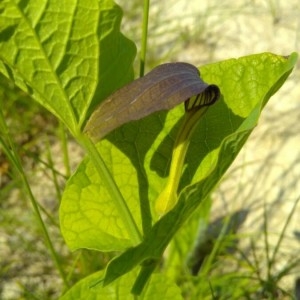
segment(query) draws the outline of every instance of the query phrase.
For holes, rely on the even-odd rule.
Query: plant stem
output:
[[[149,12],[150,0],[144,0],[143,10],[143,14],[142,33],[142,41],[141,45],[140,62],[140,72],[139,76],[142,77],[144,74],[145,65],[147,48],[148,28],[148,22]]]
[[[279,238],[277,242],[274,250],[272,254],[272,256],[270,260],[270,266],[273,266],[276,261],[276,257],[279,250],[284,237],[288,226],[293,216],[296,211],[296,208],[300,200],[300,197],[298,197],[294,203],[292,209],[291,209],[289,214],[287,217],[282,230],[280,234]]]
[[[126,228],[130,239],[132,240],[134,244],[138,244],[141,242],[142,238],[141,234],[125,200],[122,195],[118,187],[106,165],[103,160],[99,152],[93,142],[87,137],[80,134],[80,137],[78,134],[77,138],[82,144],[86,149],[92,161],[95,166],[97,171],[104,183],[104,185],[115,204],[120,216],[121,217]]]
[[[53,244],[51,240],[45,224],[41,216],[38,205],[33,194],[26,176],[23,170],[22,169],[21,174],[20,174],[27,193],[30,199],[39,223],[42,229],[45,238],[49,248],[51,255],[63,281],[66,288],[70,287],[65,273],[62,267],[58,256],[54,248]]]
[[[66,133],[64,124],[60,121],[59,124],[59,131],[60,139],[62,147],[63,156],[65,169],[66,174],[65,175],[68,179],[70,176],[71,172],[69,156],[68,150],[67,135]]]
[[[21,179],[26,192],[30,200],[37,218],[39,224],[42,230],[51,255],[57,269],[58,270],[66,288],[70,287],[69,286],[66,276],[59,260],[59,258],[54,248],[53,244],[51,240],[45,224],[40,213],[39,206],[33,194],[29,183],[26,175],[23,168],[22,163],[12,139],[5,121],[1,109],[0,111],[0,129],[3,135],[6,138],[7,142],[6,144],[2,138],[0,138],[0,144],[2,144],[5,153],[10,161],[14,166],[18,172]]]
[[[52,173],[53,182],[55,187],[57,198],[59,202],[61,198],[61,192],[59,186],[58,180],[57,178],[57,174],[55,170],[54,163],[52,157],[49,140],[48,138],[46,141],[46,149],[48,160],[48,164]]]
[[[131,290],[131,293],[137,296],[141,294],[150,277],[155,269],[157,265],[157,261],[156,260],[152,261],[150,259],[150,261],[144,264],[143,265],[139,273]]]
[[[264,202],[264,210],[263,215],[264,213],[263,231],[266,256],[267,266],[267,278],[269,279],[272,277],[271,270],[272,272],[271,268],[272,266],[270,258],[270,253],[268,237],[268,219],[267,206],[265,200]]]

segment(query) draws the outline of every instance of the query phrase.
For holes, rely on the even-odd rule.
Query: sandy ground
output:
[[[150,65],[168,61],[185,61],[197,65],[229,58],[267,51],[285,55],[295,51],[300,52],[300,1],[260,0],[229,0],[225,1],[209,0],[199,1],[171,0],[169,1],[153,1],[150,14],[149,41],[149,52],[148,57]],[[231,213],[242,208],[251,210],[242,230],[246,233],[250,233],[256,239],[258,249],[263,245],[263,237],[262,233],[264,205],[269,219],[270,244],[275,244],[295,202],[300,195],[300,89],[300,63],[298,67],[280,91],[271,99],[264,112],[257,128],[233,165],[215,195],[215,201],[213,209],[213,219],[225,211]],[[277,269],[283,266],[290,255],[299,255],[300,243],[295,234],[300,231],[300,207],[297,206],[288,228],[285,240],[281,249],[282,253],[278,262]],[[37,198],[46,197],[43,201],[51,203],[53,186],[45,184],[41,190],[39,186],[34,186],[34,192]],[[2,285],[4,300],[15,299],[19,288],[16,282],[6,286]],[[131,25],[123,27],[128,37],[137,40],[138,32],[131,29],[136,23],[132,19]],[[295,278],[300,275],[300,265],[296,272],[282,282],[285,287],[291,287]],[[0,235],[1,255],[7,255],[11,249],[2,247],[10,236]],[[76,156],[74,162],[79,161],[83,153],[72,144],[72,157]],[[33,181],[40,182],[44,175],[41,171]],[[59,147],[54,145],[53,151],[59,151]],[[52,281],[51,276],[42,280]],[[63,166],[60,160],[56,165]],[[119,0],[121,6],[126,4]],[[43,268],[37,267],[34,272]],[[264,257],[261,264],[265,264]],[[19,236],[25,233],[20,231]],[[249,245],[245,244],[245,250]]]

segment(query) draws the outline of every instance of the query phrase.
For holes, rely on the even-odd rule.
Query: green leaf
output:
[[[197,208],[203,199],[209,195],[234,159],[257,123],[262,108],[270,97],[282,84],[292,70],[297,57],[294,53],[289,58],[266,53],[204,66],[201,71],[204,81],[219,85],[224,98],[210,108],[196,129],[187,153],[185,166],[178,191],[180,199],[174,209],[160,219],[152,210],[156,199],[166,183],[173,150],[173,145],[180,122],[185,110],[181,105],[168,112],[159,112],[138,121],[128,123],[108,135],[107,139],[99,142],[98,148],[112,173],[128,203],[136,221],[144,230],[144,240],[141,244],[129,249],[112,261],[108,267],[105,279],[106,285],[144,261],[150,259],[159,261],[166,247],[176,232]],[[62,232],[70,248],[92,248],[104,251],[125,249],[128,245],[133,246],[133,242],[128,240],[125,231],[122,238],[124,227],[115,213],[116,219],[107,217],[106,222],[100,223],[103,217],[100,213],[87,215],[85,211],[110,212],[115,211],[114,204],[103,190],[103,183],[91,165],[85,160],[67,184],[62,200],[60,214]],[[101,234],[110,231],[110,237],[105,240]],[[87,182],[83,191],[80,182]],[[93,177],[85,181],[80,178],[86,178]],[[249,92],[248,97],[244,90]]]
[[[181,274],[188,273],[189,276],[190,274],[187,269],[187,265],[189,268],[189,262],[191,258],[192,251],[195,246],[196,241],[199,239],[199,233],[200,231],[204,233],[206,228],[209,223],[210,215],[212,204],[212,199],[209,197],[204,200],[201,203],[193,214],[187,220],[184,224],[178,231],[175,235],[168,247],[168,254],[164,260],[164,270],[166,273],[166,275],[174,280],[177,280],[179,272]]]
[[[63,2],[58,0],[37,2],[28,0],[29,1],[2,1],[0,5],[0,71],[6,76],[10,78],[20,87],[64,122],[74,135],[78,132],[90,113],[99,102],[116,89],[132,79],[132,62],[135,55],[135,46],[119,32],[120,23],[122,14],[121,9],[110,0],[83,0]]]
[[[200,69],[204,80],[216,84],[220,87],[224,100],[211,107],[199,125],[192,140],[186,159],[186,166],[181,183],[181,190],[178,203],[173,210],[164,216],[156,223],[140,245],[129,249],[111,262],[108,266],[104,284],[108,284],[137,265],[149,259],[159,260],[168,244],[174,235],[199,205],[210,193],[233,161],[257,123],[261,110],[273,93],[281,86],[292,70],[297,58],[296,54],[286,57],[279,56],[268,53],[259,54],[234,60],[230,60],[206,66]],[[167,168],[172,149],[169,154],[165,154],[166,159],[161,161],[160,165],[154,165],[159,171]],[[148,173],[149,183],[156,182],[153,174],[150,167]],[[162,155],[156,147],[153,156],[158,153]],[[228,74],[232,75],[231,81]],[[152,188],[156,186],[149,184]],[[170,125],[169,130],[173,131]],[[166,149],[171,149],[166,145]],[[177,122],[174,120],[173,125]]]
[[[70,248],[74,250],[82,247],[92,249],[97,249],[102,251],[123,250],[133,245],[129,238],[125,227],[121,217],[109,197],[101,179],[96,169],[89,159],[86,158],[80,165],[76,172],[70,179],[63,195],[60,210],[60,216],[61,230],[67,244]],[[107,166],[115,176],[116,181],[121,189],[129,207],[133,215],[137,224],[141,224],[141,220],[139,212],[138,193],[136,188],[137,180],[137,174],[129,159],[119,150],[106,141],[101,144],[101,149],[105,154]]]
[[[100,284],[93,287],[95,281],[103,276],[103,272],[97,272],[83,279],[74,285],[65,295],[60,298],[60,300],[96,300],[100,299],[111,300],[119,299],[126,300],[132,300],[133,296],[130,292],[131,287],[135,279],[137,272],[134,271],[114,282],[111,286],[103,288]],[[160,299],[169,300],[181,300],[183,299],[180,293],[180,289],[168,278],[160,274],[154,274],[151,279],[147,288],[139,298],[139,299],[144,300]]]

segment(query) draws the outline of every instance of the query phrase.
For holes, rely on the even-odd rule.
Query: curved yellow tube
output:
[[[177,137],[174,144],[172,158],[169,175],[168,181],[165,187],[158,197],[155,204],[155,208],[156,212],[160,215],[164,215],[176,205],[178,199],[177,192],[178,187],[182,173],[185,157],[189,144],[192,134],[198,122],[207,110],[209,106],[203,106],[203,107],[186,112],[185,117],[181,126],[178,132]]]

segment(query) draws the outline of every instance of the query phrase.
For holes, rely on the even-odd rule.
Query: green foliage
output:
[[[209,109],[198,125],[191,138],[183,170],[179,167],[181,177],[178,190],[178,202],[172,210],[162,216],[156,214],[154,208],[155,202],[167,183],[175,137],[184,115],[183,106],[150,115],[143,119],[126,124],[111,133],[95,147],[82,132],[82,128],[96,105],[117,89],[133,79],[133,61],[136,50],[134,44],[120,33],[121,9],[111,0],[69,2],[65,4],[60,1],[45,1],[37,6],[34,0],[15,2],[7,0],[0,3],[0,71],[64,123],[73,135],[89,154],[82,162],[68,181],[61,201],[60,212],[61,231],[67,244],[72,250],[86,248],[104,252],[123,251],[109,263],[105,272],[97,272],[81,280],[60,299],[132,299],[131,290],[136,294],[141,294],[141,299],[159,298],[164,299],[182,299],[181,292],[172,280],[162,274],[151,275],[160,262],[165,250],[178,231],[187,229],[185,223],[197,220],[201,214],[201,207],[205,207],[211,193],[241,149],[258,121],[262,109],[273,94],[279,89],[291,72],[297,60],[296,54],[285,57],[269,53],[264,53],[220,62],[200,67],[201,78],[206,82],[218,85],[222,94],[222,99]],[[45,227],[45,235],[57,266],[67,286],[66,280]],[[4,139],[0,139],[3,148],[9,157],[11,152]],[[1,118],[1,132],[6,134],[7,128]],[[177,242],[183,244],[182,235],[176,235]],[[38,215],[38,205],[31,199]],[[170,277],[174,277],[174,269],[169,271]]]
[[[109,282],[148,258],[159,259],[173,236],[195,210],[204,198],[208,196],[234,159],[254,127],[256,126],[262,107],[271,95],[270,91],[278,89],[282,83],[282,79],[287,76],[295,62],[296,56],[292,55],[288,61],[285,58],[268,54],[264,54],[233,60],[227,61],[207,66],[201,69],[204,80],[217,84],[223,93],[224,101],[218,103],[208,111],[193,138],[190,147],[192,151],[188,151],[185,171],[182,177],[182,184],[178,203],[172,211],[159,219],[140,245],[130,249],[113,261],[108,267],[105,281]],[[224,74],[231,73],[236,74],[242,69],[247,69],[247,63],[252,71],[252,78],[256,85],[250,80],[251,87],[257,92],[250,91],[250,101],[245,97],[244,90],[239,85],[243,85],[245,90],[251,90],[247,85],[249,81],[247,77],[243,77],[244,72],[240,72],[240,76],[229,82]],[[264,69],[268,74],[274,74],[262,82],[254,79],[254,75],[260,72],[253,72],[253,66],[257,65],[260,70],[265,62]],[[159,178],[150,171],[151,167],[155,169],[156,165],[151,165],[147,168],[149,181],[149,186],[154,187],[156,182],[163,181],[163,178]],[[173,127],[177,120],[173,117],[173,123],[169,128]],[[155,156],[157,150],[154,148],[151,158]],[[224,90],[223,76],[225,77],[226,86]],[[200,147],[205,140],[205,148]],[[241,104],[236,106],[237,98]],[[165,157],[171,157],[171,151]],[[240,98],[238,91],[242,91]],[[153,177],[154,184],[150,184]],[[181,109],[176,109],[177,113]]]
[[[66,5],[58,1],[46,1],[42,4],[36,5],[35,1],[22,1],[18,3],[11,1],[2,1],[0,5],[1,14],[0,23],[0,34],[1,72],[12,80],[32,97],[64,122],[74,135],[78,134],[91,109],[114,90],[132,79],[132,63],[135,53],[135,45],[123,36],[119,31],[122,12],[120,8],[111,1],[104,0],[102,1],[94,1],[70,2]]]
[[[102,272],[97,272],[85,278],[79,282],[69,291],[62,297],[61,296],[60,300],[96,300],[101,299],[112,300],[119,299],[130,300],[134,298],[130,293],[130,289],[135,279],[137,274],[136,272],[132,272],[121,278],[114,283],[114,287],[113,289],[109,286],[104,288],[100,285],[92,288],[91,287],[94,281],[98,278],[102,276]],[[180,290],[171,280],[164,276],[160,274],[154,274],[151,279],[148,289],[143,292],[139,299],[147,300],[156,299],[175,300],[179,300],[183,299],[180,294]]]

